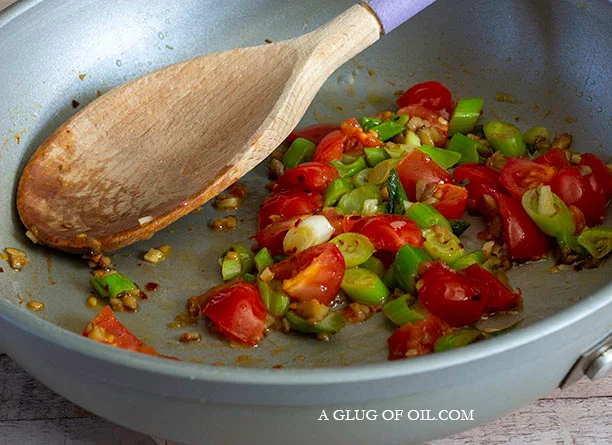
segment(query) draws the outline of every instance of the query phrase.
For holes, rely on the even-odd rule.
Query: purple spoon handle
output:
[[[384,33],[388,33],[424,9],[436,0],[363,0],[375,13],[382,25]]]

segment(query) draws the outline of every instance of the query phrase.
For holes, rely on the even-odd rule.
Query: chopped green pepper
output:
[[[523,136],[525,143],[530,147],[537,151],[544,152],[551,148],[549,133],[547,129],[543,127],[533,127],[526,132]]]
[[[418,202],[416,203],[411,203],[405,213],[409,218],[416,222],[420,229],[426,229],[434,225],[442,225],[451,228],[449,221],[440,213],[430,205],[425,203]]]
[[[387,210],[391,214],[403,214],[405,210],[404,207],[404,203],[408,201],[406,193],[400,180],[396,169],[392,169],[386,183],[387,191],[389,196]]]
[[[420,145],[420,139],[418,145],[400,144],[396,144],[389,141],[383,148],[389,157],[399,160],[412,151],[416,147]]]
[[[470,223],[466,221],[462,220],[449,220],[450,227],[452,231],[455,235],[459,237],[460,236],[470,227]]]
[[[461,270],[466,268],[474,264],[482,265],[484,262],[484,253],[480,250],[476,250],[462,257],[453,263],[452,267],[457,270]]]
[[[355,185],[358,186],[362,186],[368,184],[368,179],[370,172],[371,168],[366,168],[357,173],[352,179]]]
[[[367,269],[358,267],[347,268],[341,285],[342,290],[354,301],[365,304],[376,305],[382,305],[386,299],[391,293],[380,278],[373,272]]]
[[[364,203],[366,200],[375,199],[382,202],[382,196],[380,191],[377,186],[368,183],[367,185],[361,186],[354,189],[342,196],[338,204],[338,210],[344,214],[350,214],[353,212],[360,212],[363,208]]]
[[[468,99],[463,99],[459,100],[450,120],[448,135],[451,136],[457,133],[470,133],[474,128],[482,111],[483,103],[483,98],[470,98]]]
[[[370,128],[378,133],[378,138],[382,141],[386,141],[401,133],[404,130],[405,126],[392,121],[387,121]]]
[[[455,349],[475,342],[484,338],[483,334],[480,330],[472,328],[465,328],[454,331],[439,338],[434,345],[434,352],[440,352]]]
[[[389,158],[389,156],[383,147],[365,147],[364,151],[368,165],[372,167],[376,166],[379,163],[384,160]]]
[[[363,263],[360,266],[373,272],[382,279],[385,273],[385,267],[383,262],[377,257],[372,256]]]
[[[496,151],[501,151],[506,157],[521,157],[525,155],[527,150],[526,146],[520,131],[518,128],[511,124],[498,121],[493,121],[485,124],[483,128],[487,139],[492,145]]]
[[[242,271],[242,263],[238,254],[233,251],[228,251],[224,257],[222,263],[222,279],[226,281],[237,277],[241,275]]]
[[[242,276],[242,278],[246,281],[250,283],[255,283],[258,277],[250,273],[244,273]]]
[[[282,160],[285,168],[289,169],[297,167],[300,164],[311,160],[315,151],[316,144],[304,138],[296,138],[285,153]]]
[[[364,131],[367,131],[380,124],[383,122],[381,119],[370,117],[364,116],[359,121],[360,125]]]
[[[464,255],[464,249],[462,244],[458,237],[452,233],[450,229],[445,226],[439,225],[436,225],[424,230],[423,235],[425,239],[423,246],[426,253],[433,259],[441,259],[450,265],[460,258]]]
[[[90,284],[97,295],[101,297],[110,298],[115,298],[119,295],[139,290],[137,286],[126,276],[116,271],[112,271],[102,276],[93,278],[90,282]]]
[[[255,265],[258,273],[264,272],[262,271],[273,264],[273,259],[267,248],[264,247],[258,251],[254,258]]]
[[[431,159],[444,168],[447,169],[453,166],[458,163],[461,158],[461,154],[457,152],[431,146],[427,145],[422,145],[416,148],[428,155]]]
[[[599,227],[585,230],[579,235],[577,240],[579,244],[585,248],[594,258],[599,259],[603,258],[612,251],[612,227]]]
[[[410,116],[406,114],[398,114],[392,117],[392,121],[399,125],[404,126],[406,125],[410,118]]]
[[[337,203],[340,198],[355,188],[352,182],[346,179],[342,178],[336,178],[330,183],[324,191],[323,195],[324,199],[324,206],[331,206]]]
[[[282,289],[282,282],[277,280],[272,280],[268,282],[258,279],[257,284],[261,300],[269,313],[274,316],[281,316],[285,314],[289,306],[290,299]]]
[[[455,133],[452,137],[448,145],[448,150],[459,153],[461,156],[457,164],[472,163],[479,163],[479,152],[484,148],[482,144],[460,133]]]
[[[319,321],[311,323],[307,320],[297,315],[293,311],[289,310],[284,314],[293,330],[304,333],[325,333],[332,334],[337,332],[343,328],[346,322],[344,317],[339,312],[333,311],[329,311],[323,319]]]
[[[368,178],[368,182],[371,184],[381,185],[385,183],[389,176],[392,170],[399,164],[400,160],[399,158],[391,158],[380,162],[374,167],[370,171]]]
[[[383,312],[386,317],[395,324],[399,326],[419,321],[425,318],[427,311],[411,294],[405,294],[384,304],[383,308]]]
[[[358,173],[360,171],[367,168],[367,165],[363,157],[358,157],[355,161],[349,164],[345,164],[339,161],[332,161],[331,164],[338,170],[340,177],[344,178],[351,177]]]
[[[384,274],[382,278],[384,284],[390,289],[394,289],[398,286],[394,267],[388,267]]]
[[[405,292],[413,292],[415,289],[415,282],[421,263],[432,260],[429,255],[419,248],[406,243],[398,251],[392,266],[388,269],[394,269],[394,276],[397,283]]]
[[[374,247],[369,239],[365,236],[357,233],[349,232],[343,233],[329,241],[338,247],[344,258],[346,267],[349,268],[361,265],[363,263],[368,260],[375,251]]]
[[[234,244],[231,249],[239,255],[242,264],[242,268],[241,273],[249,273],[255,268],[255,264],[253,258],[252,252],[244,246],[240,244]]]

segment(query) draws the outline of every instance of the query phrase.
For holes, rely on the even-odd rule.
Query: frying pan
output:
[[[236,232],[212,233],[206,223],[217,214],[208,204],[146,241],[113,253],[117,268],[139,283],[156,282],[161,286],[135,314],[118,314],[131,331],[166,354],[182,358],[180,362],[158,359],[97,344],[78,335],[95,312],[86,306],[89,272],[82,260],[28,242],[14,207],[15,184],[27,159],[53,129],[100,93],[141,74],[198,54],[289,38],[315,28],[351,5],[351,1],[279,1],[107,0],[32,0],[19,2],[0,15],[0,165],[2,246],[26,249],[31,262],[19,273],[4,265],[0,280],[0,345],[15,361],[53,390],[90,411],[134,430],[185,443],[417,443],[465,430],[490,421],[557,388],[578,359],[612,332],[612,262],[577,273],[568,267],[552,273],[550,260],[519,266],[509,273],[511,283],[524,291],[523,327],[502,336],[457,350],[396,362],[386,362],[386,339],[392,330],[380,315],[360,326],[349,326],[328,343],[272,332],[257,349],[234,348],[199,325],[170,330],[167,325],[182,311],[187,297],[202,293],[218,280],[218,256],[233,242],[249,243],[248,235],[254,233],[256,208],[264,195],[265,164],[243,178],[251,196],[238,212],[240,226]],[[440,0],[336,72],[323,87],[301,124],[331,121],[393,108],[393,92],[427,79],[440,79],[459,97],[485,97],[485,118],[512,121],[524,130],[535,124],[573,134],[576,149],[594,152],[610,162],[612,133],[612,91],[609,75],[612,71],[612,5],[606,0],[576,1]],[[323,409],[329,417],[336,410],[377,410],[377,420],[353,421],[318,420]],[[469,420],[409,420],[409,410],[430,410],[432,417],[440,410],[465,410]],[[170,243],[175,254],[160,266],[142,262],[144,251]],[[196,330],[204,334],[201,343],[184,345],[177,341],[181,333]],[[469,249],[477,244],[478,220],[465,239]],[[25,308],[29,300],[43,301],[45,309],[34,314]],[[398,409],[405,414],[401,420],[383,420],[383,412]],[[585,359],[574,371],[595,373]],[[237,116],[228,118],[228,131],[240,122]],[[605,358],[599,358],[599,373],[605,373]],[[513,103],[494,100],[500,92]]]

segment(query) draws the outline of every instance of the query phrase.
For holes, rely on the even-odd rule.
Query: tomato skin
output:
[[[305,301],[315,299],[326,305],[330,305],[340,289],[346,267],[343,255],[336,245],[330,243],[326,243],[311,247],[269,267],[276,279],[283,281],[283,289],[292,300]]]
[[[535,158],[534,162],[545,165],[548,165],[555,168],[559,170],[563,168],[570,167],[570,164],[566,154],[565,150],[558,148],[552,148],[544,154]]]
[[[388,360],[393,360],[402,359],[432,353],[436,341],[451,330],[450,326],[440,318],[430,313],[425,318],[413,323],[408,323],[401,327],[397,328],[387,341],[389,350]]]
[[[505,193],[498,187],[491,186],[483,183],[468,183],[466,187],[469,196],[468,201],[468,207],[472,210],[477,210],[486,220],[490,220],[498,214],[498,204],[500,195],[505,195]],[[486,195],[490,196],[495,202],[491,203],[485,199]]]
[[[252,346],[258,343],[263,334],[267,311],[260,298],[257,287],[240,279],[212,288],[205,296],[205,301],[202,307],[202,313],[212,321],[225,336]]]
[[[418,247],[423,246],[423,238],[422,231],[414,221],[409,218],[399,215],[382,214],[366,217],[349,217],[345,218],[344,228],[346,232],[354,232],[368,237],[376,249],[388,252],[395,255],[401,246],[408,244]]]
[[[454,108],[454,103],[450,90],[441,83],[434,81],[429,81],[417,84],[405,91],[403,95],[398,98],[396,102],[400,108],[410,105],[419,105],[434,111],[445,111],[450,114]]]
[[[585,165],[590,167],[595,178],[604,191],[607,199],[609,199],[612,195],[612,173],[600,158],[593,154],[589,153],[581,154],[581,160],[579,165]]]
[[[494,275],[478,264],[474,264],[462,270],[464,275],[468,277],[479,290],[480,294],[484,297],[487,302],[483,312],[489,313],[514,309],[519,304],[521,297],[521,293],[520,288],[515,294],[500,282]]]
[[[486,296],[480,294],[479,288],[473,284],[471,280],[459,272],[452,269],[439,260],[429,266],[420,276],[419,281],[423,282],[418,292],[418,299],[431,313],[439,317],[454,328],[473,324],[480,318],[487,303]]]
[[[295,187],[290,189],[282,190],[270,194],[262,203],[259,209],[258,218],[258,224],[259,230],[263,229],[269,224],[276,221],[285,220],[297,216],[309,213],[314,213],[322,207],[323,201],[322,195],[302,188]]]
[[[478,163],[466,163],[454,168],[453,175],[456,181],[459,182],[466,180],[471,184],[485,184],[494,187],[499,187],[500,172],[494,169]]]
[[[422,181],[426,185],[433,183],[441,184],[448,183],[453,183],[452,176],[442,167],[434,161],[426,154],[418,150],[414,150],[403,158],[396,168],[401,182],[410,201],[416,201],[416,191],[418,181]]]
[[[280,221],[273,222],[267,225],[256,233],[255,237],[260,249],[266,247],[273,256],[280,255],[284,255],[283,242],[286,233],[300,221],[310,216],[310,214],[306,214]]]
[[[557,195],[568,205],[572,205],[578,208],[583,214],[587,225],[592,226],[601,223],[605,217],[606,205],[607,200],[604,189],[602,188],[593,174],[582,176],[579,167],[572,167],[560,170],[551,183],[551,189]]]
[[[290,141],[293,141],[298,138],[303,138],[317,144],[328,134],[335,130],[340,129],[339,125],[335,124],[323,123],[315,124],[301,129],[295,130],[286,138]]]
[[[106,306],[92,319],[90,323],[103,329],[108,334],[112,335],[112,341],[100,341],[103,343],[118,347],[122,349],[133,351],[155,356],[161,356],[154,347],[147,345],[140,340],[125,327],[115,316],[110,306]],[[82,334],[85,337],[91,338],[91,330],[89,333],[86,327]]]
[[[442,116],[439,112],[431,110],[423,106],[414,104],[403,107],[398,110],[396,114],[406,114],[412,117],[418,117],[426,121],[428,126],[436,128],[438,132],[438,136],[434,141],[435,146],[442,147],[446,144],[448,133],[449,124],[448,119]]]
[[[325,163],[333,161],[337,161],[341,159],[344,149],[344,136],[340,130],[334,130],[326,135],[317,145],[312,161]]]
[[[468,190],[462,187],[452,184],[439,184],[435,189],[433,196],[440,201],[436,203],[432,206],[447,219],[460,219],[465,211],[468,199]]]
[[[274,191],[296,187],[300,187],[318,193],[322,193],[333,180],[339,177],[338,170],[328,163],[314,162],[308,162],[299,165],[294,168],[286,170],[284,174],[277,180]]]
[[[544,185],[550,184],[557,171],[554,168],[546,164],[542,164],[523,158],[509,158],[501,172],[500,181],[513,198],[520,201],[524,193],[528,190]]]
[[[354,153],[359,153],[363,151],[363,147],[376,147],[384,145],[378,138],[374,131],[368,132],[364,131],[358,121],[354,118],[349,118],[342,122],[341,127],[341,131],[344,136],[345,145],[344,146],[345,152]]]
[[[545,257],[548,249],[549,243],[548,237],[541,231],[528,215],[520,203],[504,195],[500,195],[498,204],[500,213],[504,227],[504,240],[507,245],[509,254],[511,260],[531,260],[540,259]]]

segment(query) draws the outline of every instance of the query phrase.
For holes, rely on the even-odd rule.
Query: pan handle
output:
[[[560,388],[563,389],[580,380],[583,376],[587,376],[589,379],[594,380],[604,377],[612,372],[612,332],[607,337],[584,353],[580,357],[560,384]]]

